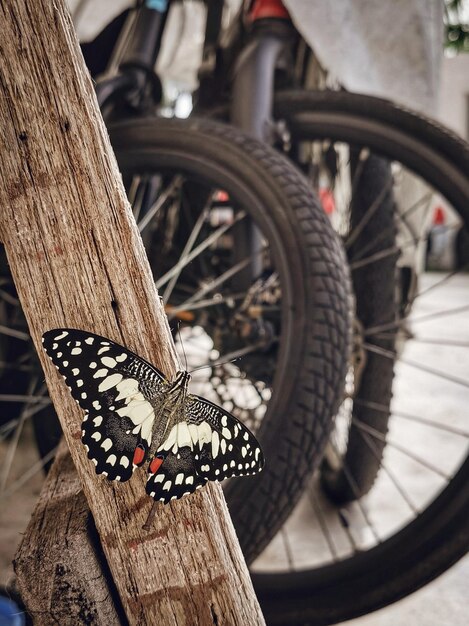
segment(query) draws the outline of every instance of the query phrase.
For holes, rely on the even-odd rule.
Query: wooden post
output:
[[[130,624],[263,624],[263,620],[219,485],[211,485],[190,497],[159,508],[152,532],[141,530],[153,502],[144,493],[145,471],[138,471],[130,482],[116,485],[96,476],[79,439],[82,415],[56,371],[41,350],[40,337],[45,330],[63,325],[91,330],[119,342],[147,358],[168,375],[175,372],[176,359],[164,312],[156,293],[146,255],[128,204],[93,91],[63,0],[12,0],[0,3],[0,97],[0,171],[1,233],[18,293],[46,375],[46,379],[99,534],[112,575]]]
[[[51,624],[63,624],[105,626],[120,626],[122,610],[106,568],[102,561],[102,552],[87,502],[66,444],[62,442],[41,493],[39,501],[31,519],[15,559],[15,570],[23,601],[35,624],[47,626]]]

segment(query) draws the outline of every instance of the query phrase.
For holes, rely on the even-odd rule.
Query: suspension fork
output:
[[[288,56],[296,32],[292,24],[288,13],[280,0],[256,0],[252,5],[247,17],[251,24],[251,31],[248,41],[235,63],[230,114],[231,123],[258,140],[272,144],[274,140],[273,109],[276,70]],[[237,224],[235,261],[239,261],[247,257],[252,256],[251,264],[236,277],[236,288],[247,289],[262,272],[262,236],[257,227],[251,222],[244,220]]]

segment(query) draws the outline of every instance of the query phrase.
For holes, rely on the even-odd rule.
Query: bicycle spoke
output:
[[[44,406],[51,403],[50,399],[45,397],[41,395],[34,395],[28,394],[24,395],[18,394],[0,394],[0,402],[16,402],[27,403],[40,404]]]
[[[0,494],[4,492],[14,458],[26,418],[26,410],[27,406],[25,405],[22,410],[17,422],[13,435],[8,445],[7,451],[0,476]],[[38,383],[36,378],[32,378],[29,383],[28,391],[30,395]]]
[[[0,289],[0,298],[9,304],[18,307],[20,306],[20,303],[18,299],[10,294],[10,293],[2,289]]]
[[[418,515],[418,510],[409,497],[405,490],[392,471],[390,470],[370,438],[369,435],[361,430],[359,430],[359,433],[366,445],[378,462],[381,469],[382,468],[396,489],[408,506],[411,511],[414,515]]]
[[[469,432],[459,428],[445,424],[426,418],[410,414],[405,412],[392,410],[391,415],[397,418],[404,419],[420,423],[430,427],[445,431],[452,434],[466,438],[469,438]],[[375,410],[387,414],[391,411],[387,405],[360,399],[354,399],[354,404]]]
[[[179,261],[173,268],[164,274],[155,284],[158,290],[165,285],[174,275],[178,273],[194,259],[230,229],[237,223],[246,217],[246,213],[242,211],[238,213],[230,224],[226,224],[220,227],[202,242],[188,255],[186,257],[183,262]]]
[[[379,194],[364,213],[359,222],[349,234],[345,242],[345,247],[347,251],[350,248],[362,232],[370,220],[380,207],[387,194],[391,191],[394,182],[392,176],[390,178]]]
[[[40,459],[33,465],[24,473],[7,489],[0,491],[0,499],[5,499],[7,498],[16,492],[27,482],[35,475],[44,468],[45,465],[54,458],[57,452],[58,446],[57,447],[48,452],[44,457]]]
[[[168,186],[165,191],[161,193],[158,198],[148,210],[142,219],[137,224],[140,233],[142,233],[151,221],[162,208],[173,193],[182,185],[183,177],[178,174]]]
[[[0,334],[2,334],[16,338],[26,341],[30,341],[30,336],[29,334],[22,331],[16,330],[6,326],[0,324]]]
[[[366,432],[373,437],[385,443],[389,446],[397,450],[406,456],[439,476],[449,482],[451,477],[434,465],[408,449],[389,439],[382,433],[355,417],[353,417],[352,422],[360,429]]]
[[[334,544],[331,533],[329,530],[328,524],[324,513],[320,504],[320,499],[314,494],[312,489],[309,489],[309,500],[312,507],[314,511],[320,527],[324,537],[329,549],[332,559],[332,561],[336,562],[339,560],[337,551]],[[354,549],[354,545],[352,543],[352,549]]]
[[[463,342],[447,340],[442,340],[431,338],[411,337],[409,340],[419,343],[429,344],[434,345],[438,345],[450,347],[454,347],[469,348],[469,342]]]
[[[349,264],[351,271],[358,269],[370,264],[384,259],[393,256],[400,254],[401,247],[393,246],[375,253],[363,259],[355,261],[351,261]]]
[[[381,544],[381,540],[373,524],[370,519],[366,510],[362,502],[359,489],[344,459],[341,455],[334,442],[330,439],[331,446],[337,459],[342,466],[345,477],[355,497],[355,501],[360,511],[362,516],[371,532],[376,542]],[[345,516],[345,520],[348,525],[348,521]]]
[[[424,217],[422,218],[421,223],[424,223],[429,210],[431,205],[431,201],[433,198],[434,192],[429,192],[418,200],[408,209],[401,213],[397,208],[395,212],[396,216],[402,223],[407,229],[409,233],[410,233],[415,244],[417,244],[421,238],[421,234],[416,234],[412,225],[407,219],[411,213],[425,203],[425,208],[423,212]]]
[[[187,301],[176,307],[171,307],[170,305],[166,305],[166,312],[169,320],[172,320],[178,313],[187,312],[219,305],[245,299],[245,293],[235,293],[222,296],[219,294],[215,294],[212,298],[198,301],[191,303]]]
[[[30,365],[23,365],[14,363],[7,361],[0,361],[0,369],[5,370],[14,371],[33,372],[38,370],[38,368]]]
[[[208,293],[218,288],[248,266],[255,258],[266,250],[265,245],[262,248],[245,259],[239,262],[205,285],[190,297],[178,306],[171,309],[171,314],[173,315],[181,311],[189,311],[201,307],[199,300]],[[246,294],[238,294],[221,296],[216,299],[201,301],[207,302],[209,306],[219,304],[223,302],[229,302],[230,299],[243,299]]]
[[[281,526],[280,533],[284,547],[285,552],[287,559],[288,566],[290,571],[294,571],[295,569],[293,555],[287,531],[286,532],[285,526]]]
[[[454,308],[414,317],[404,317],[395,322],[392,322],[364,329],[364,336],[370,337],[387,330],[398,330],[400,327],[409,322],[413,325],[414,324],[447,316],[455,315],[469,310],[469,305],[462,305]]]
[[[399,363],[401,363],[419,370],[439,377],[450,382],[469,388],[469,381],[447,374],[446,373],[427,366],[409,359],[399,358]],[[395,360],[397,356],[395,352],[369,344],[362,343],[364,349],[389,359]]]
[[[212,202],[212,198],[210,195],[194,226],[181,253],[177,264],[180,268],[171,278],[167,284],[162,297],[164,302],[168,302],[175,285],[183,268],[187,265],[186,260],[193,247],[209,213]]]
[[[452,278],[460,273],[462,269],[458,269],[449,273],[442,278],[438,281],[434,283],[422,291],[418,292],[412,299],[412,304],[417,299],[446,283]]]

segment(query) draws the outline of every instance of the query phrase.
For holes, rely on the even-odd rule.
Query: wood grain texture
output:
[[[143,246],[126,199],[119,173],[63,0],[15,0],[0,3],[0,90],[0,150],[3,165],[0,169],[1,233],[19,296],[46,375],[46,379],[101,540],[123,606],[131,624],[262,624],[263,620],[219,485],[211,485],[190,497],[159,508],[152,533],[141,530],[152,503],[144,492],[145,471],[137,471],[130,483],[114,484],[96,476],[79,438],[82,415],[56,371],[40,349],[40,337],[46,329],[63,326],[92,330],[123,344],[149,360],[169,376],[175,372],[176,358],[163,309],[158,299]]]
[[[35,626],[49,626],[53,624],[99,625],[118,626],[123,623],[119,615],[120,603],[111,580],[108,580],[108,573],[90,511],[66,444],[62,443],[49,473],[37,505],[16,556],[14,564],[21,595]]]

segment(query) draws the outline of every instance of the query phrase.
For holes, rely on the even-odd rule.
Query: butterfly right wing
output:
[[[73,397],[85,412],[82,428],[82,440],[87,449],[88,456],[95,464],[97,473],[106,475],[109,480],[128,480],[136,467],[140,466],[145,460],[151,441],[155,412],[154,408],[158,403],[158,398],[168,388],[168,383],[162,373],[146,361],[122,346],[106,338],[80,330],[64,328],[50,330],[43,335],[43,347],[64,379]]]

